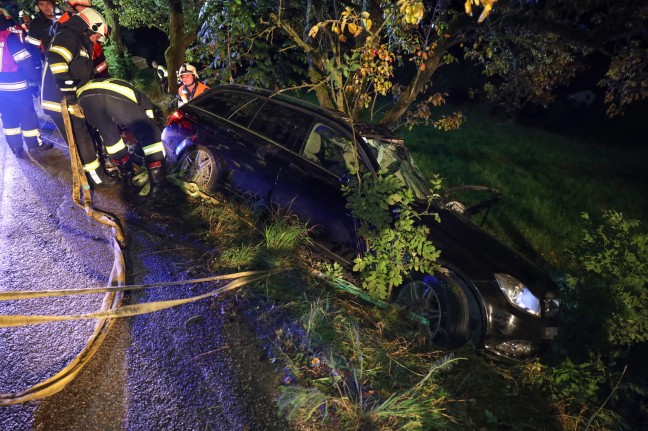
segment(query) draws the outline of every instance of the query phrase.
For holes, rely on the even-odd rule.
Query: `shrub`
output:
[[[360,272],[363,287],[375,298],[384,299],[391,297],[392,288],[401,284],[404,278],[413,271],[425,273],[434,272],[437,268],[436,260],[441,253],[428,239],[429,227],[417,223],[423,214],[428,215],[427,210],[420,212],[413,207],[414,199],[412,190],[406,187],[402,180],[395,175],[382,170],[375,178],[369,173],[364,175],[360,181],[354,184],[344,185],[342,189],[347,199],[347,206],[358,220],[360,225],[358,232],[365,242],[367,251],[364,255],[355,259],[353,271]]]
[[[638,231],[641,223],[636,220],[626,220],[621,213],[606,210],[602,215],[602,223],[596,227],[587,213],[582,215],[585,225],[583,238],[574,255],[580,269],[577,273],[568,276],[568,288],[565,297],[568,315],[577,323],[578,332],[577,337],[589,334],[593,349],[605,351],[628,347],[648,340],[648,256],[648,233]]]

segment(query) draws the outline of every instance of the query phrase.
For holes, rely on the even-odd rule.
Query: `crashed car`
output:
[[[215,87],[183,106],[170,117],[162,137],[170,164],[181,180],[197,184],[202,191],[209,193],[218,188],[269,206],[277,205],[286,208],[313,227],[313,239],[320,252],[348,268],[360,249],[356,231],[357,224],[347,208],[340,184],[348,179],[351,161],[357,158],[360,172],[376,174],[383,167],[395,172],[423,203],[431,193],[400,138],[387,129],[365,124],[354,124],[342,113],[321,108],[298,99],[260,89],[234,85]],[[442,346],[457,347],[471,340],[477,348],[496,357],[515,360],[535,355],[557,332],[555,324],[559,306],[558,290],[553,281],[528,260],[489,235],[464,215],[441,204],[433,210],[440,215],[440,223],[432,216],[421,218],[430,228],[430,239],[441,252],[440,263],[442,270],[434,274],[414,274],[394,291],[394,299],[427,318],[426,330],[434,342]]]

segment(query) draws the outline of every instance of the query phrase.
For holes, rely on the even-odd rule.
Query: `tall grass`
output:
[[[646,221],[648,213],[646,162],[648,157],[645,147],[637,146],[632,149],[616,149],[614,141],[608,146],[596,145],[580,139],[514,124],[508,120],[496,118],[477,109],[463,109],[469,121],[456,132],[442,132],[429,127],[402,132],[408,147],[426,177],[431,178],[433,173],[439,173],[444,179],[445,187],[466,184],[488,185],[503,191],[503,200],[490,212],[484,227],[494,235],[539,263],[545,263],[562,268],[570,266],[565,249],[574,249],[581,234],[580,213],[598,214],[602,210],[617,210],[632,218]]]

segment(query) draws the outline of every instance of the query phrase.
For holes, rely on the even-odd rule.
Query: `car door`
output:
[[[265,205],[269,204],[271,193],[279,173],[284,166],[288,163],[287,158],[296,144],[300,145],[312,121],[312,116],[307,113],[295,109],[289,105],[271,100],[265,102],[246,128],[242,128],[237,135],[237,139],[241,144],[241,150],[232,158],[231,165],[230,182],[233,188],[240,193],[246,193],[248,197]],[[239,114],[235,113],[231,119],[237,122],[243,121],[237,118]]]
[[[272,195],[272,201],[288,207],[312,227],[314,240],[338,258],[351,262],[358,251],[355,222],[346,206],[346,200],[341,190],[342,183],[348,180],[358,154],[359,170],[362,173],[369,171],[361,151],[356,153],[352,135],[348,132],[323,118],[316,118],[299,150],[291,155],[290,163],[282,170]]]

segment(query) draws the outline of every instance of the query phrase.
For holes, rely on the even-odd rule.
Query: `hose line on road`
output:
[[[84,209],[87,215],[100,223],[109,227],[112,234],[112,244],[114,259],[108,282],[108,286],[123,286],[125,282],[125,265],[121,246],[124,242],[124,236],[121,227],[112,216],[93,208],[91,191],[82,166],[75,140],[66,98],[61,101],[61,111],[65,126],[70,155],[73,185],[72,195],[74,203]],[[88,339],[83,349],[73,359],[70,363],[55,375],[17,394],[0,394],[0,406],[20,403],[52,396],[66,387],[76,376],[98,350],[114,321],[110,317],[98,316],[93,333]],[[105,294],[100,309],[102,313],[107,313],[118,308],[124,295],[120,292],[111,291]],[[83,190],[83,204],[81,200],[81,190]]]
[[[199,279],[143,285],[123,286],[108,288],[66,290],[62,296],[76,294],[96,293],[107,291],[100,310],[95,312],[77,315],[0,315],[0,327],[6,327],[60,321],[90,319],[101,319],[85,347],[66,367],[54,376],[20,393],[0,394],[0,406],[7,406],[48,397],[62,390],[67,384],[71,382],[96,352],[107,334],[115,318],[130,317],[154,312],[185,304],[210,297],[214,297],[223,293],[266,278],[273,274],[292,269],[286,267],[269,270],[244,272]],[[203,294],[189,298],[119,306],[120,292],[126,290],[134,290],[155,287],[207,282],[236,278],[226,285]],[[38,292],[20,292],[20,294],[36,293],[34,295],[24,295],[21,299],[49,296],[57,296],[55,291],[42,291]],[[6,295],[3,300],[11,299]]]

